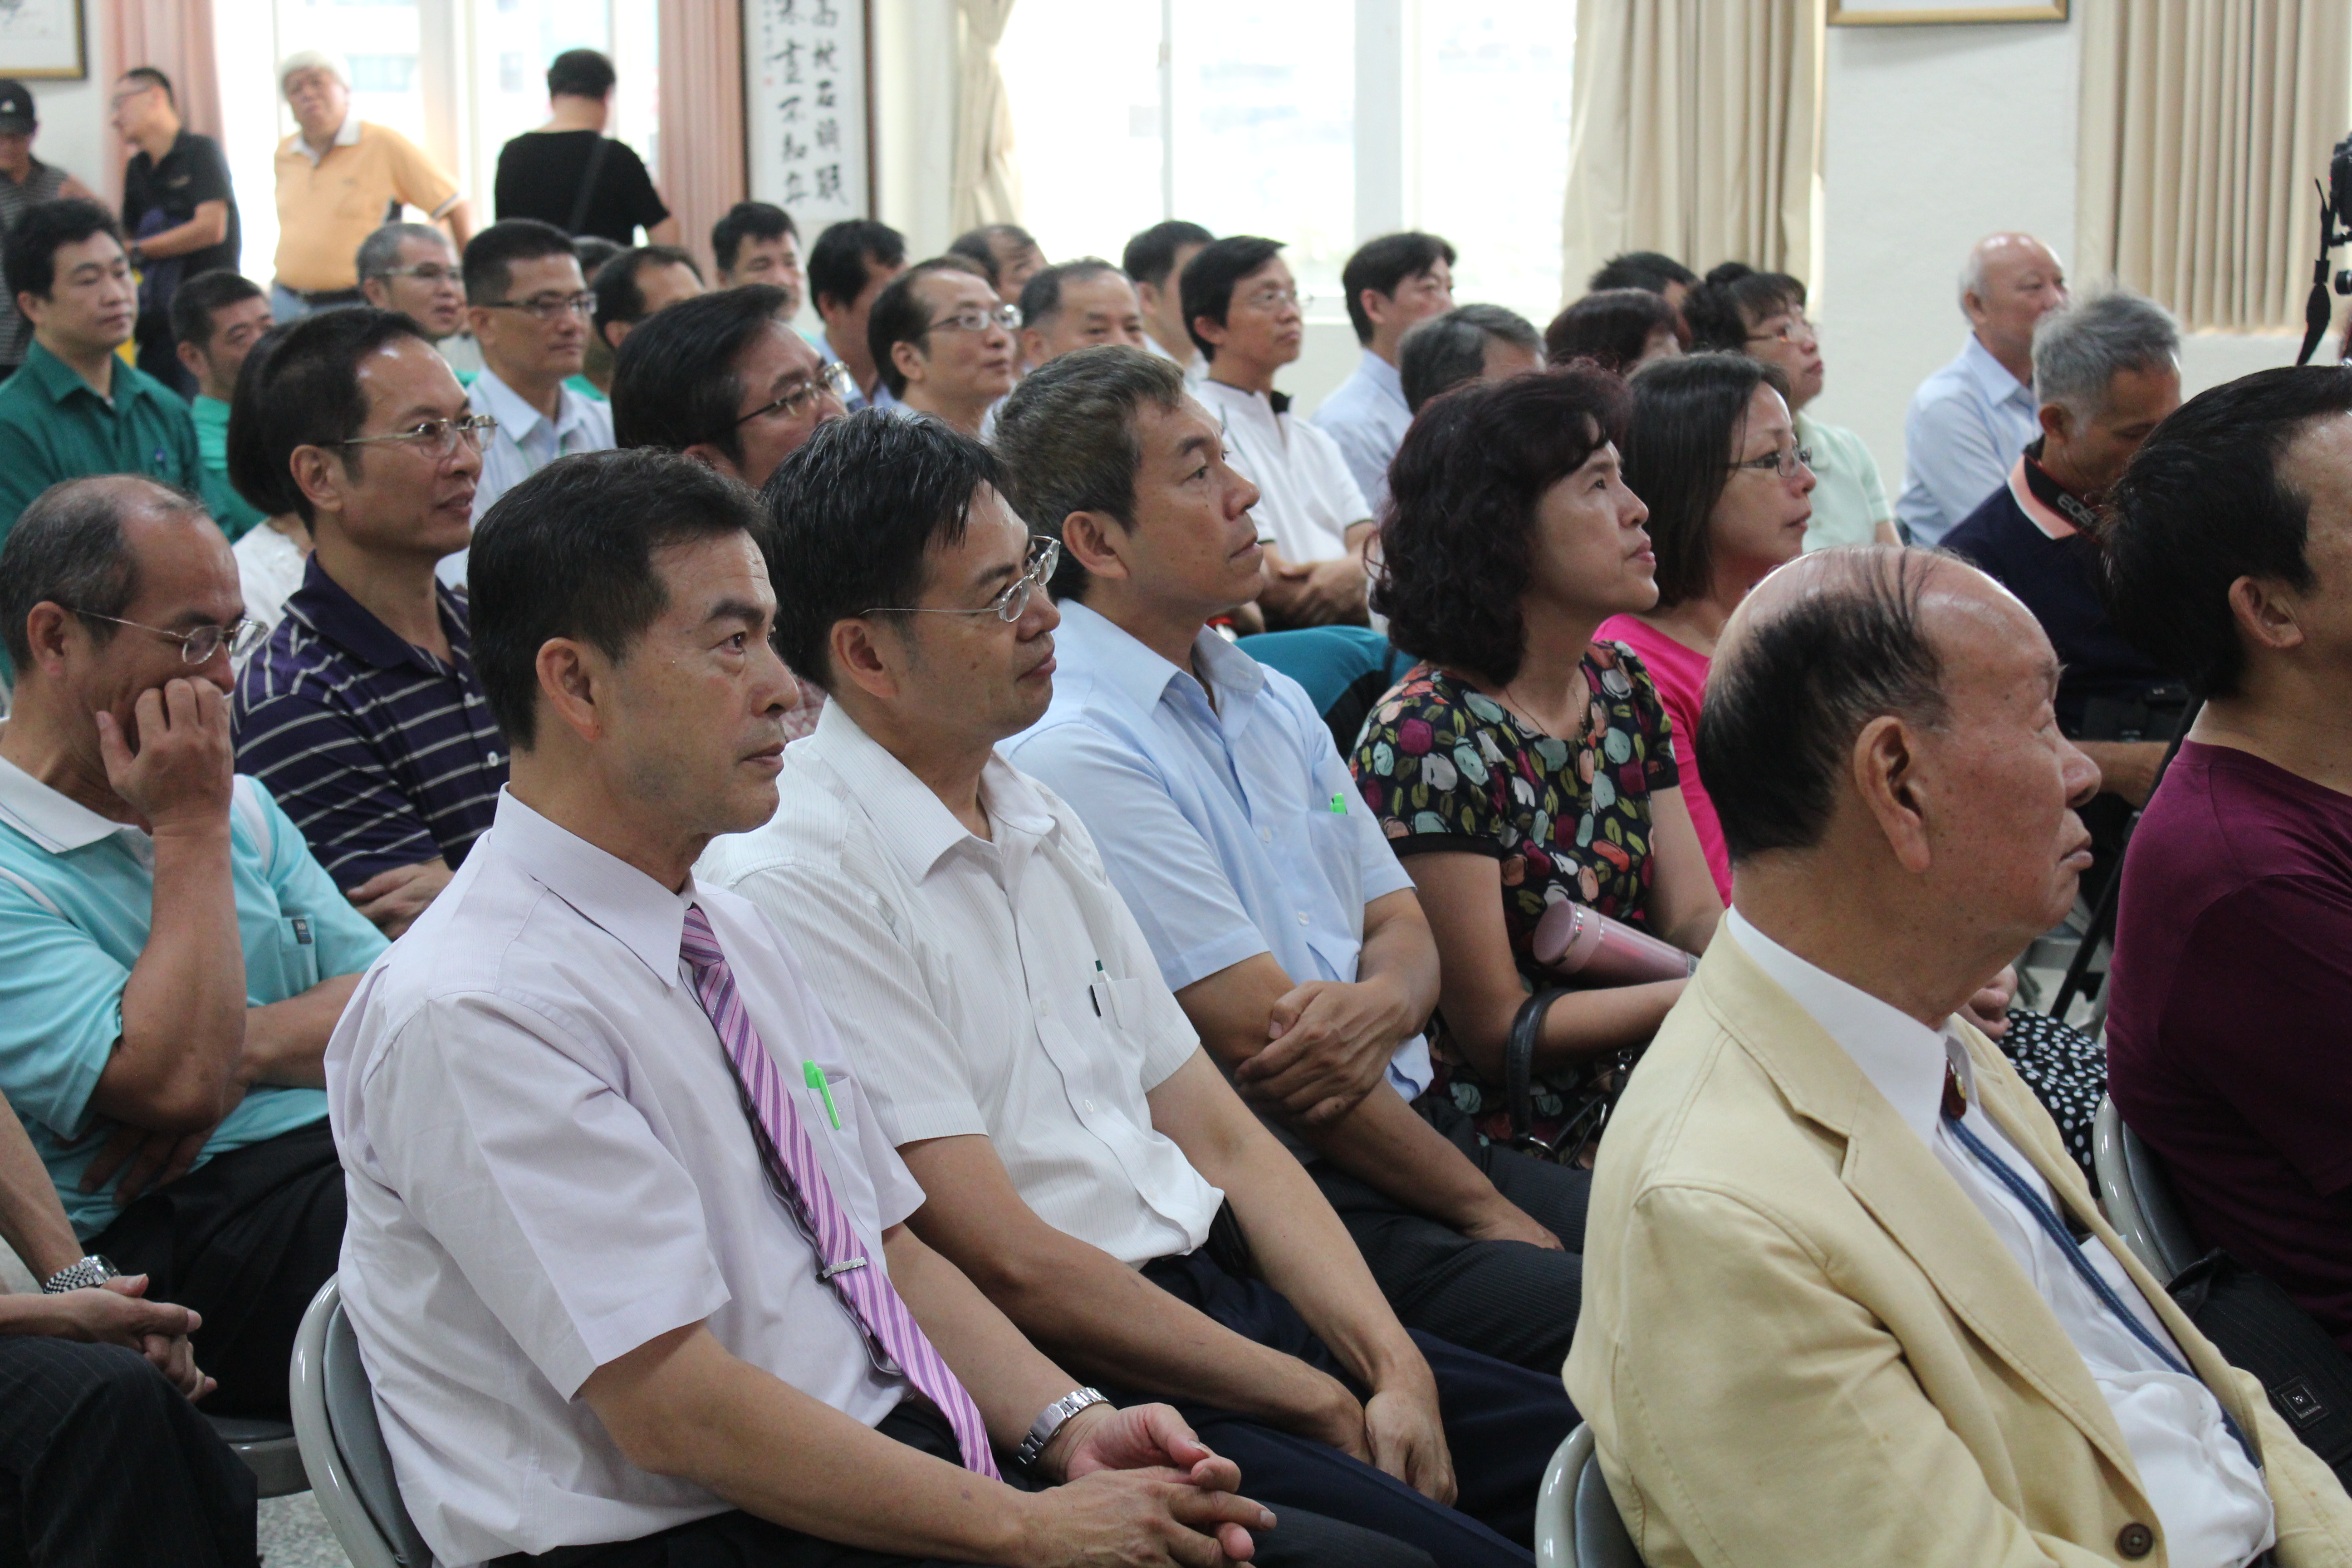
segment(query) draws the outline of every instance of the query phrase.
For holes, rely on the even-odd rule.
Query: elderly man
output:
[[[993,405],[1012,389],[1016,374],[1014,331],[1022,325],[1019,310],[1003,303],[978,264],[961,255],[947,255],[918,264],[898,275],[874,300],[867,324],[867,347],[891,400],[903,413],[935,416],[965,435],[985,438]]]
[[[2352,1501],[2246,1374],[2231,1368],[2110,1229],[2051,1121],[1998,1049],[1958,1016],[1983,980],[2070,907],[2089,846],[2074,808],[2095,789],[2095,768],[2054,726],[2058,661],[2029,611],[1975,569],[1925,552],[1869,545],[1808,554],[1761,583],[1729,621],[1710,675],[1700,740],[1735,868],[1734,910],[1627,1086],[1602,1142],[1587,1230],[1590,1287],[1565,1376],[1592,1427],[1610,1489],[1647,1563],[1823,1564],[2164,1562],[2177,1568],[2241,1568],[2275,1547],[2282,1565],[2352,1563]]]
[[[1896,521],[1914,542],[1935,544],[2002,484],[2019,453],[2037,435],[2037,406],[2032,392],[2032,333],[2040,318],[2069,298],[2063,268],[2052,250],[2030,235],[2000,232],[1984,238],[1971,251],[1960,281],[1959,303],[1972,328],[1958,356],[1922,383],[1911,403],[1904,428],[1907,481],[1896,505]]]
[[[303,49],[279,62],[278,81],[299,128],[279,143],[275,159],[276,197],[280,234],[274,264],[273,306],[278,321],[289,321],[311,310],[362,302],[354,258],[362,240],[401,205],[412,206],[447,227],[460,248],[472,235],[469,209],[453,180],[407,138],[390,127],[361,121],[352,110],[349,69],[339,55]]]
[[[869,314],[877,297],[908,267],[904,237],[895,228],[870,219],[850,219],[831,225],[819,236],[807,258],[807,279],[811,300],[825,325],[819,352],[848,366],[858,393],[849,406],[853,412],[869,405],[886,405],[892,400],[869,344]]]
[[[1362,352],[1356,370],[1318,406],[1311,421],[1337,442],[1358,487],[1375,510],[1386,498],[1386,469],[1412,420],[1412,414],[1400,384],[1398,363],[1401,340],[1413,325],[1454,309],[1451,267],[1456,258],[1452,245],[1438,236],[1413,231],[1381,236],[1352,253],[1341,273],[1346,309]]]
[[[204,497],[213,515],[234,542],[262,521],[265,515],[234,489],[227,477],[227,430],[236,383],[246,359],[273,321],[266,292],[241,274],[223,269],[186,280],[173,295],[171,332],[179,362],[193,379],[196,393],[190,405],[204,474]]]
[[[526,481],[484,521],[477,560],[484,682],[517,754],[495,825],[439,902],[368,978],[330,1056],[336,1134],[348,1161],[352,1230],[341,1279],[407,1506],[438,1560],[469,1563],[557,1551],[567,1566],[698,1562],[871,1568],[907,1562],[1209,1563],[1273,1521],[1165,1405],[1113,1409],[1036,1350],[905,1222],[925,1197],[879,1132],[855,1067],[776,931],[752,905],[694,879],[693,861],[714,835],[753,827],[777,809],[781,711],[794,685],[768,639],[774,606],[751,494],[689,459],[645,450],[564,460]],[[997,1479],[999,1446],[1048,1489],[1021,1492]]]
[[[2135,832],[2125,865],[2108,1030],[2112,1093],[2131,1125],[2162,1155],[2197,1235],[2274,1280],[2352,1352],[2352,1171],[2345,1129],[2352,1125],[2351,978],[2345,963],[2352,920],[2352,783],[2340,739],[2352,700],[2352,642],[2341,608],[2352,600],[2352,370],[2312,368],[2267,370],[2200,395],[2154,434],[2111,494],[2104,534],[2116,626],[2132,642],[2185,678],[2205,706]]]
[[[32,205],[61,198],[98,201],[96,195],[64,169],[39,160],[31,151],[38,125],[37,103],[29,89],[20,81],[0,78],[0,235],[4,235]],[[30,337],[30,325],[17,310],[12,289],[0,299],[0,381],[5,381],[23,360]]]
[[[1452,387],[1470,382],[1500,380],[1542,369],[1545,362],[1543,342],[1531,322],[1505,307],[1484,303],[1459,307],[1418,324],[1401,339],[1398,354],[1399,384],[1409,409],[1416,415],[1428,401]],[[1386,496],[1385,468],[1380,478],[1381,495]]]
[[[321,1053],[360,971],[385,944],[312,858],[292,820],[253,779],[233,775],[229,717],[230,655],[249,633],[229,546],[198,505],[152,480],[113,476],[58,486],[35,503],[0,552],[0,613],[20,679],[0,742],[0,1088],[23,1118],[85,1248],[90,1282],[120,1270],[149,1275],[152,1292],[201,1312],[195,1352],[221,1384],[212,1407],[226,1414],[284,1414],[291,1341],[310,1298],[338,1266],[345,1198],[326,1123]]]
[[[142,311],[137,331],[140,367],[187,396],[194,393],[194,381],[173,353],[171,303],[180,283],[217,268],[236,272],[242,262],[239,217],[227,164],[217,141],[184,129],[169,78],[155,67],[141,66],[125,72],[113,90],[111,121],[119,136],[134,149],[125,169],[121,216],[135,268],[142,272]]]
[[[1197,383],[1205,372],[1207,362],[1192,341],[1185,317],[1181,295],[1181,277],[1192,258],[1216,237],[1210,230],[1195,223],[1171,219],[1153,226],[1133,236],[1121,252],[1121,267],[1134,283],[1144,312],[1148,349],[1183,366],[1188,382]]]
[[[1141,349],[1148,344],[1139,301],[1132,283],[1121,270],[1098,258],[1087,258],[1049,267],[1031,277],[1019,296],[1021,361],[1031,371],[1060,355],[1081,348],[1114,342]]]
[[[980,265],[992,287],[1004,300],[1017,300],[1029,280],[1047,267],[1047,259],[1034,237],[1018,225],[1001,223],[982,226],[960,236],[949,245],[947,253],[962,256]]]
[[[356,254],[356,268],[364,304],[410,316],[465,383],[483,368],[479,348],[467,331],[463,271],[457,252],[443,231],[434,226],[404,222],[386,224],[373,231]]]

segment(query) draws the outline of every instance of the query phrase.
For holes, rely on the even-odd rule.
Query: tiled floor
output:
[[[307,1492],[260,1502],[258,1512],[259,1542],[265,1568],[349,1568],[349,1560],[341,1549],[319,1510],[312,1494]]]

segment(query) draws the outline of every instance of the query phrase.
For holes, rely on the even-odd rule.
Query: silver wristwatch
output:
[[[1094,1405],[1109,1403],[1106,1395],[1092,1387],[1082,1387],[1046,1406],[1031,1426],[1015,1452],[1015,1462],[1024,1470],[1030,1468],[1064,1425],[1079,1411]]]
[[[121,1276],[121,1271],[103,1256],[89,1255],[49,1277],[42,1285],[44,1293],[55,1294],[98,1286]]]

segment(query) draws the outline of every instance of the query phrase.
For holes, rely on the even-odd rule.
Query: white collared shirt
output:
[[[298,130],[291,139],[294,150],[315,166],[321,162],[326,152],[334,148],[356,145],[360,138],[362,121],[357,113],[348,111],[327,149],[315,149]]]
[[[1402,386],[1399,368],[1367,347],[1355,372],[1326,398],[1310,418],[1310,423],[1333,437],[1360,493],[1376,515],[1388,495],[1387,470],[1412,420]]]
[[[1905,428],[1906,486],[1895,508],[1896,518],[1916,544],[1935,545],[2004,483],[2013,461],[2040,433],[2035,396],[1970,333],[1957,356],[1921,383],[1908,408]]]
[[[1190,357],[1181,362],[1187,390],[1194,390],[1206,376],[1209,361],[1196,348]],[[1147,331],[1144,335],[1144,349],[1154,356],[1177,363],[1177,357]]]
[[[1222,424],[1234,465],[1255,484],[1262,493],[1253,513],[1262,537],[1270,536],[1285,561],[1299,563],[1338,558],[1348,553],[1346,531],[1351,524],[1370,519],[1370,510],[1331,436],[1288,413],[1286,398],[1279,409],[1266,394],[1247,392],[1205,378],[1192,391]]]
[[[516,393],[491,370],[485,367],[467,390],[471,411],[495,418],[499,426],[483,445],[481,470],[472,505],[472,518],[477,526],[492,504],[509,489],[560,456],[611,449],[614,442],[610,405],[586,396],[568,386],[560,386],[558,414],[552,421]],[[469,552],[462,551],[442,559],[436,571],[440,579],[453,586],[464,584]]]
[[[678,952],[687,908],[708,915],[753,1025],[781,1069],[835,1192],[878,1268],[882,1233],[921,1205],[921,1191],[878,1131],[833,1031],[782,940],[758,911],[733,895],[692,882],[676,893],[502,793],[496,819],[446,890],[361,984],[326,1051],[327,1094],[350,1201],[340,1277],[404,1501],[427,1543],[445,1565],[640,1537],[727,1509],[716,1494],[632,1467],[578,1393],[591,1373],[665,1332],[702,1321],[728,1352],[871,1426],[896,1406],[907,1385],[875,1372],[848,1309],[816,1276],[816,1256],[769,1185],[721,1043],[697,1000]],[[839,1129],[804,1078],[813,1062],[826,1079]]]
[[[2168,1370],[2099,1300],[2027,1209],[1960,1144],[1940,1110],[1948,1063],[1973,1105],[1978,1104],[1968,1050],[1950,1030],[1936,1031],[1783,948],[1733,909],[1727,926],[1744,952],[1842,1047],[1958,1184],[2022,1269],[2079,1352],[2117,1421],[2159,1523],[2172,1568],[2240,1568],[2274,1543],[2274,1517],[2263,1478],[2227,1429],[2221,1405],[2200,1381]],[[2081,1244],[2081,1255],[2147,1330],[2186,1365],[2187,1360],[2118,1260],[2095,1239]],[[2053,1210],[2063,1211],[2054,1192],[1989,1116],[1970,1116],[1970,1131]]]
[[[788,747],[778,813],[763,828],[714,840],[697,867],[698,876],[749,898],[784,931],[848,1047],[883,1126],[896,1144],[973,1133],[988,1137],[1024,1201],[1046,1222],[1132,1266],[1200,1247],[1223,1196],[1153,1124],[1146,1096],[1199,1052],[1197,1040],[1075,813],[999,758],[988,762],[980,788],[992,839],[973,836],[930,790],[834,702],[826,704],[813,735]]]

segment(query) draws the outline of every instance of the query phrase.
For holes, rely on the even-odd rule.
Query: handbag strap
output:
[[[1551,1005],[1569,993],[1564,987],[1534,992],[1518,1008],[1508,1033],[1505,1055],[1505,1084],[1513,1147],[1519,1147],[1533,1141],[1532,1061],[1544,1020]]]
[[[600,133],[584,169],[565,228],[567,234],[576,236],[583,223],[613,140]]]

